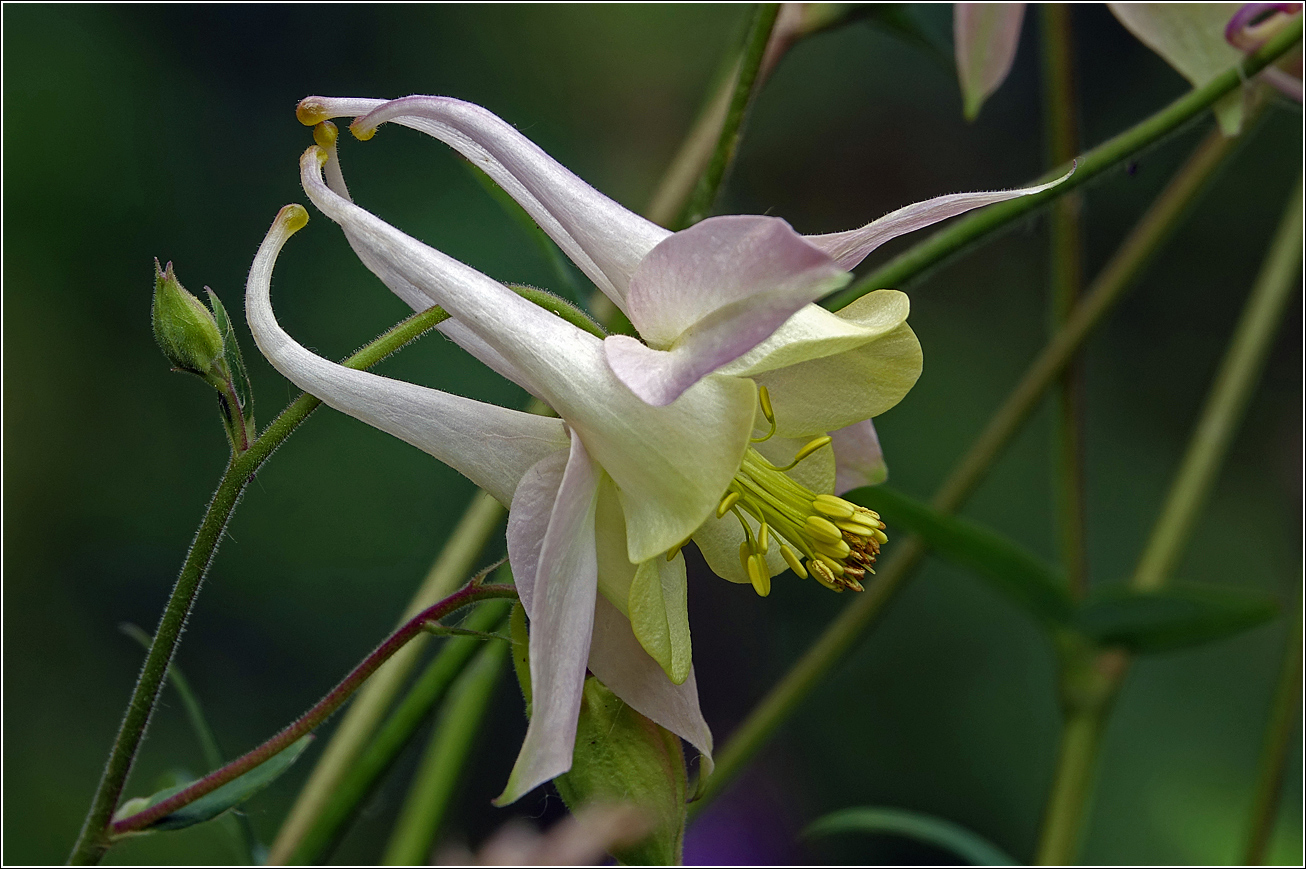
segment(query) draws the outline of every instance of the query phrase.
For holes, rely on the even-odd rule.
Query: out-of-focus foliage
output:
[[[240,341],[250,340],[237,304],[254,250],[280,206],[302,201],[295,164],[311,137],[294,119],[295,102],[312,92],[375,96],[441,92],[482,104],[511,121],[587,181],[634,209],[644,206],[739,33],[743,10],[729,7],[6,6],[4,10],[5,861],[60,862],[74,839],[142,656],[117,623],[154,624],[229,448],[206,392],[162,365],[149,326],[152,256],[226,298]],[[933,558],[868,639],[794,717],[749,774],[687,830],[686,860],[938,860],[948,856],[902,840],[846,836],[804,844],[797,834],[812,820],[843,806],[890,805],[950,819],[1022,860],[1030,855],[1057,744],[1052,652],[1025,616],[967,572]],[[310,705],[389,630],[472,491],[459,475],[384,434],[322,409],[277,452],[244,496],[178,653],[223,743],[234,755],[256,745]],[[867,19],[804,41],[781,62],[756,104],[721,209],[785,215],[800,232],[841,231],[931,194],[1018,185],[1043,171],[1036,29],[1028,26],[1011,75],[974,124],[964,123],[952,66]],[[1129,574],[1299,166],[1300,111],[1274,107],[1088,349],[1088,541],[1095,584]],[[1224,862],[1237,857],[1285,628],[1277,618],[1235,638],[1141,660],[1130,674],[1109,732],[1084,857],[1088,862]],[[907,287],[926,370],[908,399],[877,421],[894,487],[925,500],[1046,337],[1046,232],[1035,218]],[[1290,317],[1196,538],[1176,575],[1291,600],[1300,579],[1300,323]],[[450,154],[397,129],[364,148],[341,145],[351,189],[387,220],[495,277],[570,294],[555,265]],[[848,600],[784,575],[764,600],[691,564],[690,606],[703,708],[719,742]],[[342,357],[408,313],[360,264],[330,222],[315,218],[278,265],[277,310],[289,332],[327,356]],[[1097,143],[1187,90],[1189,84],[1098,6],[1073,10],[1085,143]],[[963,512],[1053,562],[1048,416],[1038,415]],[[520,694],[503,680],[446,832],[475,847],[512,815],[550,823],[563,809],[552,794],[493,810],[524,728]],[[1096,270],[1212,121],[1203,120],[1085,190],[1087,269]],[[505,405],[527,398],[435,335],[382,364],[380,371]],[[203,766],[182,708],[164,696],[128,791],[147,794],[166,769]],[[108,862],[220,862],[242,858],[217,824],[123,842]],[[388,836],[417,756],[406,754],[334,854],[340,863],[373,860]],[[242,809],[267,842],[320,749],[315,749]],[[1272,860],[1300,861],[1300,756],[1294,756]],[[259,356],[244,357],[264,421],[295,394]],[[877,253],[870,269],[911,242],[905,238]]]

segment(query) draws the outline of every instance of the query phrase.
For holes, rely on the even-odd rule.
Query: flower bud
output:
[[[217,385],[224,383],[229,378],[220,371],[225,367],[223,338],[212,314],[199,299],[187,291],[176,278],[171,262],[162,270],[156,258],[156,282],[153,300],[152,323],[156,341],[164,354],[176,369],[196,374]]]

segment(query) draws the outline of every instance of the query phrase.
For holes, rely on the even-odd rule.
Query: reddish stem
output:
[[[110,829],[111,835],[118,836],[144,828],[221,787],[265,762],[319,726],[359,688],[367,678],[411,639],[422,632],[426,623],[438,620],[459,609],[487,599],[517,597],[517,590],[511,585],[491,584],[487,585],[470,585],[419,613],[389,636],[329,693],[302,716],[259,747],[200,779],[176,794],[142,811],[112,823]]]

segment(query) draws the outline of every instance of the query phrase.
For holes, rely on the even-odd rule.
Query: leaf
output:
[[[182,829],[214,818],[250,799],[288,769],[313,740],[313,734],[308,734],[257,767],[223,786],[162,818],[139,832],[149,832]],[[141,803],[138,798],[125,804],[114,819],[120,820],[162,802],[194,783],[190,782],[157,792]]]
[[[878,511],[890,528],[901,528],[919,535],[930,549],[953,563],[969,569],[988,581],[996,589],[1040,619],[1051,624],[1064,625],[1072,622],[1075,607],[1058,573],[1024,548],[998,533],[967,520],[942,514],[921,502],[882,486],[859,488],[845,494],[844,498]]]
[[[1076,627],[1101,644],[1122,646],[1135,652],[1152,653],[1184,648],[1228,637],[1267,621],[1278,612],[1277,604],[1268,597],[1239,588],[1191,583],[1173,583],[1159,590],[1144,592],[1136,591],[1123,584],[1113,584],[1094,591],[1076,616]]]
[[[972,865],[1018,865],[1017,861],[979,835],[957,824],[928,814],[890,807],[853,807],[834,812],[819,819],[806,828],[804,835],[810,837],[852,832],[898,835],[910,838],[950,852],[962,858]]]

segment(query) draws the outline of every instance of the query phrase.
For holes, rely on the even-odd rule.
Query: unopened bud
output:
[[[152,322],[155,339],[164,354],[176,369],[196,374],[212,382],[216,379],[227,380],[218,371],[224,364],[224,344],[222,335],[212,314],[199,299],[187,291],[176,278],[170,262],[165,269],[161,269],[156,258],[156,285],[153,299]]]

